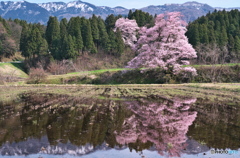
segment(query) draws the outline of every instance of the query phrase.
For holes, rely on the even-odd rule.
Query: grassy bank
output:
[[[0,63],[0,74],[4,76],[10,76],[23,78],[27,78],[29,76],[24,72],[23,67],[23,63]]]
[[[240,66],[240,63],[228,63],[226,64],[220,64],[206,65],[185,65],[182,67],[186,67],[190,66],[195,68],[204,67],[214,67],[212,66],[216,67],[219,67],[224,66],[222,67],[236,66],[236,65]]]
[[[100,75],[108,72],[115,73],[119,71],[120,72],[124,70],[128,70],[130,69],[122,68],[117,68],[113,69],[108,69],[96,70],[88,71],[76,72],[60,75],[49,75],[44,83],[51,84],[64,84],[68,83],[73,84],[91,84],[93,80],[99,77]]]
[[[228,83],[233,82],[235,83],[240,82],[240,68],[239,64],[226,64],[220,65],[193,65],[197,70],[198,76],[194,77],[189,76],[185,77],[174,75],[172,73],[162,69],[149,69],[142,71],[144,69],[130,69],[122,68],[106,69],[87,71],[74,72],[66,74],[60,75],[50,75],[43,81],[41,81],[41,84],[164,84],[168,83],[172,84],[187,83],[223,83]],[[25,79],[29,76],[23,71],[23,63],[0,63],[0,72],[5,80],[13,77],[16,78]],[[34,83],[33,81],[28,83]]]
[[[108,69],[89,71],[76,72],[62,75],[51,75],[42,83],[49,84],[162,84],[169,83],[173,84],[182,83],[211,83],[220,82],[218,83],[240,82],[240,66],[237,64],[228,64],[224,65],[193,65],[197,70],[198,76],[193,77],[191,76],[184,77],[179,75],[175,75],[165,70],[161,69],[149,69],[142,71],[144,69],[127,69],[123,68],[113,69]]]
[[[235,102],[240,102],[240,84],[166,84],[162,85],[158,84],[148,85],[144,84],[140,85],[136,84],[129,84],[125,85],[34,85],[12,86],[0,86],[0,102],[9,102],[13,100],[18,100],[19,95],[25,93],[32,93],[51,94],[73,96],[79,96],[88,98],[90,97],[97,98],[95,97],[120,98],[137,98],[141,97],[146,98],[155,98],[159,97],[168,99],[181,98],[203,98],[211,102]]]

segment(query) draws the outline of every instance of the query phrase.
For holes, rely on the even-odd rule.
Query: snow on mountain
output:
[[[62,2],[57,2],[41,3],[37,4],[48,11],[53,12],[53,13],[61,10],[67,10],[68,8],[72,8],[79,9],[84,12],[93,11],[94,11],[94,8],[90,7],[93,6],[93,5],[79,1],[74,1],[66,3]]]
[[[25,20],[29,22],[35,22],[33,23],[41,22],[45,23],[50,15],[50,13],[46,10],[35,3],[31,3],[24,1],[12,2],[14,1],[1,1],[0,4],[0,16],[4,18],[21,19]]]
[[[181,5],[181,6],[185,6],[196,7],[203,7],[204,5],[208,5],[206,4],[199,3],[195,1],[191,1],[193,2],[187,2]]]
[[[87,18],[91,17],[93,13],[94,14],[103,18],[105,18],[111,14],[118,15],[120,14],[124,16],[128,14],[129,10],[120,6],[112,8],[105,6],[96,6],[92,4],[78,0],[80,1],[72,1],[67,3],[61,2],[36,3],[30,3],[26,1],[19,1],[15,2],[11,1],[0,1],[0,16],[4,18],[10,18],[14,19],[17,18],[25,20],[29,22],[40,22],[46,24],[50,16],[57,16],[59,19],[64,18],[68,19],[75,16],[83,16]],[[215,9],[219,10],[223,10],[223,8],[214,8],[206,4],[199,3],[194,1],[190,1],[192,2],[188,2],[181,4],[168,4],[155,6],[153,5],[142,8],[140,10],[147,12],[153,15],[162,13],[166,12],[179,11],[185,16],[185,20],[189,22],[195,20],[200,16],[205,15],[209,12],[211,12]],[[227,8],[227,11],[237,8]]]
[[[61,10],[66,8],[66,4],[63,2],[50,2],[48,3],[39,3],[38,5],[43,8],[47,10],[47,11],[54,12]]]

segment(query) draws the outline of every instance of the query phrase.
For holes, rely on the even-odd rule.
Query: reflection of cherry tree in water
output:
[[[186,147],[186,142],[187,138],[186,135],[188,128],[193,122],[197,116],[197,112],[189,111],[190,104],[195,102],[197,99],[191,99],[185,100],[177,99],[173,101],[166,100],[161,102],[155,102],[147,101],[143,99],[139,101],[128,102],[130,110],[134,113],[131,117],[127,118],[124,123],[121,131],[115,131],[117,142],[122,145],[131,143],[140,142],[144,143],[151,142],[154,144],[160,155],[164,155],[165,152],[167,152],[169,156],[180,156],[180,152]]]

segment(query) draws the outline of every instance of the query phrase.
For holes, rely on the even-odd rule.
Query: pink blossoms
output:
[[[129,62],[127,67],[132,68],[141,68],[139,67],[152,68],[161,67],[167,70],[169,67],[173,67],[173,73],[175,74],[187,72],[188,73],[192,73],[192,75],[197,75],[196,69],[190,67],[184,68],[180,65],[189,65],[189,59],[197,58],[196,53],[191,44],[188,43],[188,39],[185,35],[186,29],[186,24],[181,18],[181,14],[178,12],[169,12],[171,13],[161,14],[156,17],[154,26],[150,28],[143,27],[139,28],[135,20],[132,20],[121,18],[116,21],[116,28],[120,29],[125,43],[138,52],[138,55]]]

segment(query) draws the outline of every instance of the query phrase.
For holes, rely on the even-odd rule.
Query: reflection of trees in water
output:
[[[46,134],[51,145],[57,145],[59,142],[64,143],[70,142],[74,145],[80,146],[89,143],[95,146],[99,145],[105,142],[111,147],[115,147],[118,143],[122,144],[129,144],[129,147],[139,151],[150,148],[154,143],[157,149],[168,150],[173,153],[183,148],[180,144],[185,142],[185,134],[188,126],[192,121],[194,114],[195,113],[186,111],[189,107],[186,99],[186,104],[181,100],[173,102],[167,100],[159,102],[142,100],[138,102],[134,101],[128,102],[126,107],[124,102],[118,101],[104,100],[89,98],[70,97],[63,95],[53,96],[55,95],[43,94],[42,95],[36,94],[22,96],[25,105],[17,115],[17,111],[13,108],[6,118],[0,121],[1,129],[3,132],[0,138],[1,144],[7,141],[12,142],[16,142],[25,140],[30,137],[39,139]],[[126,137],[122,140],[120,136],[117,136],[117,142],[114,131],[121,131],[126,130]],[[14,127],[10,127],[9,124],[11,120],[10,118],[14,118]],[[181,125],[183,121],[185,125]],[[168,131],[169,135],[165,135]],[[125,136],[123,132],[121,136]],[[131,110],[127,107],[129,106]]]
[[[121,101],[104,100],[93,98],[69,97],[65,95],[33,94],[25,94],[22,98],[23,100],[22,107],[9,105],[10,106],[0,107],[1,111],[0,128],[1,126],[0,144],[4,146],[0,146],[0,154],[5,154],[7,153],[11,155],[28,153],[26,154],[33,154],[41,151],[45,153],[54,154],[63,154],[69,150],[77,150],[76,153],[80,154],[85,153],[85,154],[101,148],[115,147],[117,143],[113,133],[116,129],[120,129],[126,115],[129,115],[127,109],[123,106]],[[42,138],[47,138],[47,140],[42,141]],[[35,148],[33,148],[31,144],[34,144]],[[42,151],[42,147],[46,148]],[[20,143],[21,147],[18,146]]]
[[[197,111],[198,111],[198,116],[192,126],[190,126],[189,131],[187,135],[196,140],[200,142],[205,144],[210,147],[220,149],[226,149],[226,148],[234,150],[238,150],[240,147],[240,104],[238,103],[228,103],[230,102],[225,103],[216,101],[216,103],[206,103],[206,100],[200,99],[202,100],[199,99],[195,106],[192,108]]]
[[[81,98],[77,97],[75,98],[63,96],[58,99],[59,102],[53,103],[54,97],[48,100],[43,103],[36,103],[36,99],[33,105],[26,106],[22,111],[29,111],[22,114],[21,117],[23,128],[24,133],[29,136],[34,136],[45,134],[47,134],[49,142],[53,145],[56,145],[59,141],[63,143],[70,142],[75,145],[84,145],[88,143],[92,144],[96,146],[103,143],[107,137],[112,137],[114,130],[120,128],[127,112],[123,105],[122,107],[120,101],[103,100],[91,98]],[[32,106],[36,106],[38,105],[48,105],[43,107],[39,106],[37,110],[29,110]],[[109,144],[114,147],[116,143],[115,139],[110,141],[109,140]],[[34,125],[31,123],[36,120],[38,122]],[[53,104],[46,104],[50,102]],[[27,118],[32,117],[31,120]]]
[[[12,105],[12,111],[0,121],[2,134],[0,138],[1,145],[7,141],[14,142],[23,141],[30,137],[33,138],[40,138],[46,134],[51,145],[55,145],[60,142],[65,143],[70,141],[74,145],[84,145],[89,143],[95,146],[102,144],[105,140],[112,148],[117,144],[113,133],[116,129],[120,129],[123,121],[126,116],[129,113],[121,101],[102,100],[91,98],[70,97],[63,95],[56,96],[47,94],[26,94],[22,98],[25,104],[21,110],[16,111]],[[14,120],[14,126],[9,127],[10,120]]]
[[[240,132],[239,128],[240,112],[240,107],[231,105],[207,103],[203,100],[199,99],[189,111],[190,104],[196,100],[182,100],[180,99],[172,101],[168,100],[152,100],[140,99],[137,101],[116,101],[92,98],[70,97],[63,95],[37,94],[25,94],[22,98],[24,102],[19,105],[12,104],[0,106],[0,144],[25,141],[29,138],[41,138],[46,135],[51,146],[63,143],[70,143],[77,146],[82,146],[89,144],[95,147],[106,142],[109,146],[113,148],[120,144],[121,145],[127,144],[129,148],[138,151],[151,148],[155,143],[155,148],[162,154],[169,151],[169,155],[179,155],[185,144],[186,140],[186,132],[189,137],[194,139],[211,147],[220,148],[228,148],[235,149],[239,148]],[[198,116],[193,125],[191,125],[197,114],[193,110],[198,112]]]
[[[130,148],[132,145],[137,151],[141,148],[141,144],[150,142],[154,144],[156,149],[158,150],[159,154],[164,155],[165,152],[167,152],[169,156],[180,156],[180,152],[185,148],[187,138],[186,135],[189,127],[193,122],[197,116],[197,112],[189,111],[190,104],[195,102],[197,99],[191,99],[185,100],[177,99],[173,101],[163,100],[158,102],[154,101],[148,101],[143,99],[136,101],[128,102],[129,108],[134,114],[126,119],[125,120],[121,130],[115,132],[117,142],[121,144],[129,144]],[[140,144],[138,145],[134,143]]]
[[[23,134],[21,128],[21,122],[20,122],[18,110],[16,109],[19,105],[17,103],[11,102],[10,103],[6,103],[2,104],[0,102],[0,145],[6,142],[13,142],[23,140],[22,137]]]

